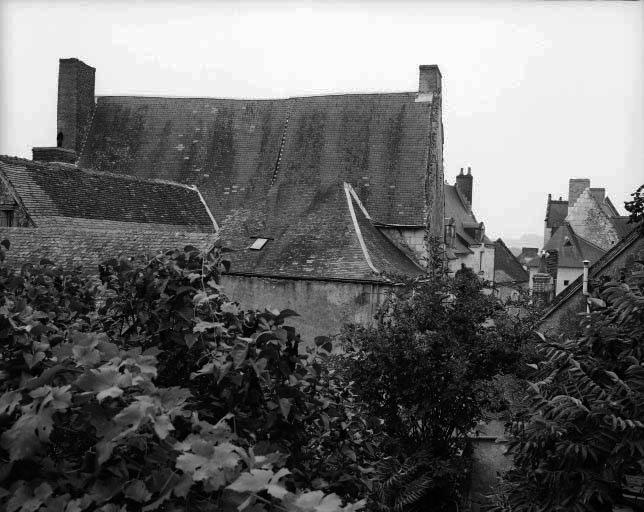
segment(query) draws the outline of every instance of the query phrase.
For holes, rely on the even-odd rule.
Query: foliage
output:
[[[323,363],[328,356],[328,339],[305,347],[293,329],[283,324],[292,311],[244,311],[221,292],[219,276],[223,263],[216,248],[204,256],[191,246],[145,261],[111,260],[101,267],[100,283],[77,273],[63,272],[45,259],[37,266],[25,265],[19,273],[0,267],[0,460],[0,506],[11,512],[104,510],[248,510],[327,511],[360,509],[362,502],[344,505],[331,486],[348,496],[366,486],[346,451],[356,441],[340,427],[355,420],[349,408],[337,405],[346,389],[336,382]],[[336,457],[330,469],[314,465],[318,457]],[[337,470],[348,459],[346,472]]]
[[[486,286],[470,269],[463,268],[453,279],[440,271],[408,283],[391,295],[380,313],[378,324],[373,327],[354,327],[344,335],[353,348],[349,373],[359,399],[365,403],[370,414],[381,419],[385,439],[382,444],[383,452],[393,457],[379,468],[375,498],[382,510],[405,510],[432,505],[434,510],[451,510],[458,498],[458,488],[466,477],[461,455],[466,447],[468,435],[483,417],[486,407],[492,405],[494,390],[491,380],[497,373],[524,372],[525,363],[520,348],[537,317],[518,305],[512,314],[495,296],[487,293]]]
[[[644,231],[644,185],[642,185],[632,194],[633,200],[625,203],[625,208],[629,213],[629,223],[640,223],[639,229]]]
[[[547,339],[540,334],[538,348],[543,357],[529,389],[530,404],[511,425],[516,468],[507,475],[499,508],[515,512],[572,510],[577,511],[608,511],[625,502],[631,475],[641,475],[644,456],[644,345],[644,274],[641,270],[632,275],[625,283],[611,282],[604,285],[598,296],[590,299],[593,309],[583,321],[583,335],[573,339]]]

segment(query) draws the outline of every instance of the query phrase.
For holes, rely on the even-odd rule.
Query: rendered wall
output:
[[[472,250],[474,254],[468,254],[457,259],[449,261],[449,267],[451,272],[455,272],[460,269],[462,263],[473,270],[477,275],[482,269],[483,273],[482,277],[486,280],[493,281],[494,279],[494,246],[487,246],[481,245],[479,246],[470,246],[470,250]],[[481,253],[483,254],[481,258]]]
[[[229,298],[239,302],[243,308],[272,309],[292,309],[302,316],[287,319],[287,324],[295,327],[305,340],[322,335],[333,335],[340,332],[342,325],[355,322],[365,324],[371,323],[378,306],[385,297],[385,287],[377,284],[369,284],[296,280],[241,276],[224,276],[222,282],[224,291]]]
[[[557,274],[556,289],[555,293],[559,294],[579,276],[583,273],[583,269],[579,268],[559,267],[557,270]],[[564,285],[564,281],[568,281],[568,285]]]

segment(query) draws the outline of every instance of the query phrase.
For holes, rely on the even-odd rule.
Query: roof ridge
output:
[[[239,101],[284,101],[302,99],[326,97],[353,96],[405,95],[418,95],[417,91],[380,91],[378,92],[341,92],[328,94],[328,93],[313,94],[298,96],[290,96],[275,98],[240,98],[207,96],[185,96],[163,95],[131,95],[127,94],[119,95],[96,95],[97,100],[103,98],[124,98],[147,99],[162,99],[185,100],[216,100]]]

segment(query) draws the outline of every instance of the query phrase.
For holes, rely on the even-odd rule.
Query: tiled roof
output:
[[[558,267],[583,268],[583,260],[589,260],[591,264],[598,260],[606,251],[577,235],[570,226],[569,224],[564,222],[554,233],[544,248],[545,251],[558,250]]]
[[[454,219],[456,231],[456,236],[453,249],[456,254],[465,254],[471,252],[468,246],[481,243],[474,240],[466,230],[466,228],[476,227],[480,225],[472,211],[467,201],[462,195],[458,187],[444,183],[445,205],[445,217]],[[482,242],[486,244],[492,244],[492,242],[488,237],[484,235]]]
[[[529,278],[529,274],[518,260],[507,247],[500,237],[495,243],[494,260],[494,283],[501,284],[509,282],[518,283],[528,282]]]
[[[547,228],[557,228],[562,225],[568,213],[568,201],[558,200],[549,200],[547,206],[545,219]]]
[[[210,233],[192,232],[148,231],[89,229],[68,228],[61,226],[42,228],[18,228],[0,227],[0,238],[10,240],[10,248],[6,253],[6,264],[19,268],[25,263],[36,263],[45,258],[64,268],[70,269],[81,266],[86,275],[98,274],[98,265],[108,259],[120,257],[152,256],[164,251],[184,248],[187,244],[206,250],[214,241],[214,235]]]
[[[624,238],[628,236],[635,228],[635,224],[629,222],[629,216],[619,216],[615,217],[612,217],[611,220],[620,238]]]
[[[231,273],[309,279],[361,281],[383,281],[382,273],[416,275],[421,274],[422,270],[388,239],[378,229],[362,210],[352,194],[348,193],[342,183],[332,183],[320,192],[310,208],[301,215],[290,219],[290,224],[283,223],[277,211],[273,217],[255,209],[237,210],[222,220],[220,234],[223,243],[233,250],[230,258],[232,262]],[[261,250],[255,250],[248,248],[257,237],[268,238],[267,242]],[[355,222],[351,214],[352,209],[355,215]]]
[[[243,215],[247,209],[260,210],[282,218],[282,227],[316,207],[317,198],[332,184],[344,181],[354,186],[374,220],[387,224],[424,225],[426,218],[424,189],[430,144],[431,102],[415,102],[416,93],[393,93],[389,94],[355,94],[270,100],[243,100],[192,98],[99,97],[88,139],[80,157],[82,166],[145,177],[162,178],[199,186],[217,220],[229,215]]]
[[[63,164],[46,164],[0,155],[0,173],[8,182],[22,202],[29,215],[37,226],[44,226],[62,218],[83,219],[94,222],[106,221],[161,225],[166,225],[189,231],[213,231],[214,227],[208,212],[201,200],[198,192],[183,185],[157,180],[147,180],[116,174],[86,170]]]

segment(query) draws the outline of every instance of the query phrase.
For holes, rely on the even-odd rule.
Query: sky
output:
[[[566,197],[569,178],[589,178],[593,187],[603,187],[619,209],[644,179],[644,3],[611,1],[480,1],[277,2],[136,1],[110,0],[49,2],[0,0],[0,153],[31,158],[31,147],[55,145],[58,58],[76,57],[96,68],[96,94],[257,98],[273,98],[331,93],[417,91],[419,64],[439,64],[443,77],[444,166],[446,180],[452,184],[461,167],[471,166],[474,179],[473,208],[479,221],[484,221],[488,235],[508,239],[531,233],[542,234],[547,194]]]

